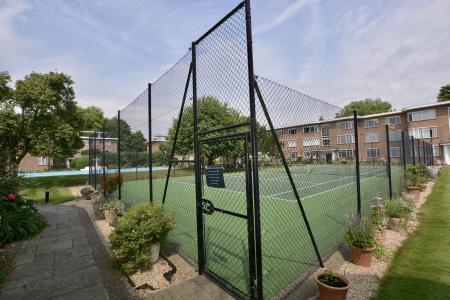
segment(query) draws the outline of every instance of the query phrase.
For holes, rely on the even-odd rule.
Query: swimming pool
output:
[[[80,170],[78,171],[63,171],[41,172],[37,173],[39,172],[20,173],[20,175],[26,178],[44,177],[61,176],[83,175],[87,175],[89,174],[89,170]],[[123,173],[134,172],[138,171],[139,172],[144,172],[149,170],[148,166],[143,168],[127,168],[121,169],[122,174]],[[115,169],[108,169],[107,168],[106,173],[115,173],[119,170]],[[163,170],[168,168],[166,167],[155,167],[151,168],[155,171],[158,170]],[[103,171],[98,169],[97,173],[101,174]]]

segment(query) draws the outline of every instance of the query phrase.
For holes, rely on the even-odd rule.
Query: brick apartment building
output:
[[[83,153],[89,150],[89,138],[93,138],[94,131],[82,131],[80,134],[80,138],[81,138],[84,144],[83,148],[77,151],[77,153],[74,157],[78,157]],[[116,153],[117,151],[118,139],[116,138],[105,137],[105,152],[109,152]],[[102,134],[101,132],[97,132],[96,139],[96,143],[97,149],[103,150],[103,139]]]
[[[389,125],[390,149],[392,159],[400,158],[401,152],[401,131],[408,135],[425,140],[433,145],[434,158],[436,163],[450,164],[450,101],[403,108],[399,111],[369,115],[358,117],[359,145],[360,161],[377,160],[385,160],[387,156],[385,124]],[[302,124],[277,129],[277,133],[285,155],[289,160],[294,160],[300,157],[304,159],[319,158],[331,162],[337,160],[346,160],[355,156],[355,147],[354,122],[353,117],[337,117],[332,120],[319,120],[315,123]]]

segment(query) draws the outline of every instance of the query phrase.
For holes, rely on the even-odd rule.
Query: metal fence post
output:
[[[97,187],[97,135],[96,137],[97,133],[98,132],[94,132],[94,154],[93,152],[94,160],[94,188],[96,191]]]
[[[414,166],[416,165],[415,152],[415,147],[414,136],[411,136],[412,152],[412,162]]]
[[[91,138],[89,135],[88,140],[88,158],[89,162],[88,165],[89,169],[88,182],[89,185],[92,185],[92,176],[91,171],[92,167],[91,146]]]
[[[404,131],[401,131],[401,137],[402,141],[401,139],[402,151],[402,155],[403,169],[406,170],[406,159],[405,142],[405,138]]]
[[[420,146],[420,139],[417,139],[417,143],[418,159],[418,163],[421,164],[422,164],[422,158]]]
[[[253,190],[254,212],[255,243],[256,275],[256,297],[259,299],[263,299],[262,264],[261,235],[260,214],[260,200],[258,162],[257,128],[256,113],[255,88],[255,81],[253,59],[253,54],[252,37],[250,0],[246,0],[245,3],[246,27],[247,47],[247,57],[248,75],[249,89],[251,133],[253,176]]]
[[[198,268],[200,276],[204,272],[205,268],[204,233],[204,227],[202,206],[201,165],[200,147],[198,133],[198,122],[197,99],[197,88],[196,55],[196,45],[193,41],[192,46],[192,74],[193,112],[194,139],[195,173],[196,206],[197,222],[197,232],[198,254]]]
[[[106,179],[106,163],[105,138],[106,132],[105,127],[105,123],[103,123],[102,131],[103,133],[102,156],[102,160],[103,182],[105,185]],[[104,197],[106,196],[106,192],[104,189],[103,192]]]
[[[391,200],[393,197],[392,182],[391,165],[391,161],[390,146],[389,127],[386,123],[385,128],[386,140],[387,160],[387,164],[388,182],[389,196]]]
[[[121,125],[120,110],[118,110],[118,123],[117,127],[118,133],[118,142],[117,146],[118,160],[118,174],[117,176],[121,177]],[[122,184],[119,184],[118,191],[118,197],[120,201],[122,198],[121,196]]]
[[[149,171],[149,191],[150,203],[154,202],[153,201],[153,188],[152,175],[153,171],[152,146],[152,129],[151,108],[151,95],[152,95],[151,91],[152,91],[151,87],[152,87],[151,83],[148,83],[148,149]]]
[[[353,123],[355,139],[355,154],[356,174],[356,178],[357,200],[357,212],[360,218],[362,217],[362,206],[361,201],[360,172],[360,166],[359,145],[359,138],[358,121],[357,110],[353,110]]]

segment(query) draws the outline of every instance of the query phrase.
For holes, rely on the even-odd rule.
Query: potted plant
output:
[[[375,238],[372,226],[370,220],[366,218],[363,218],[358,222],[349,226],[346,233],[346,238],[351,248],[352,256],[352,262],[357,265],[367,267],[371,266],[372,257],[372,253],[375,247]]]
[[[385,229],[388,222],[388,218],[387,217],[384,208],[380,208],[373,211],[371,218],[371,220],[374,230],[375,239],[380,242],[386,241],[385,240]]]
[[[318,286],[319,290],[320,300],[342,300],[346,299],[347,292],[350,287],[350,282],[345,276],[338,272],[334,272],[321,268],[313,275]]]
[[[112,224],[115,219],[117,219],[118,216],[122,216],[125,210],[125,208],[123,202],[119,200],[106,200],[99,203],[99,210],[104,213],[103,214],[106,220],[109,224]]]
[[[405,185],[407,193],[408,194],[412,195],[417,202],[420,198],[420,192],[422,191],[425,181],[426,169],[425,169],[421,166],[416,166],[412,165],[414,166],[408,166],[406,170],[404,171],[405,177]]]
[[[133,207],[125,213],[123,217],[117,220],[114,224],[114,229],[109,238],[116,265],[125,273],[129,274],[141,269],[148,267],[158,259],[160,246],[165,241],[168,234],[175,226],[175,221],[172,215],[168,212],[164,206],[156,204],[143,203]]]
[[[385,215],[389,218],[388,222],[388,226],[391,230],[399,232],[402,224],[404,224],[405,219],[409,217],[412,214],[413,208],[411,204],[405,201],[400,198],[392,200],[387,200],[385,203]]]
[[[91,200],[91,196],[95,191],[95,190],[92,186],[88,185],[85,185],[87,186],[83,186],[80,190],[80,194],[84,197],[83,198],[87,200]]]

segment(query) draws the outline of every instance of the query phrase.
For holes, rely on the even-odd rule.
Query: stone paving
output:
[[[121,275],[117,270],[112,268],[111,259],[103,245],[99,239],[86,211],[78,207],[70,206],[38,206],[39,211],[47,218],[49,225],[41,234],[34,238],[17,244],[16,253],[16,268],[7,278],[0,290],[0,299],[50,299],[54,300],[71,299],[131,299],[126,286]]]

